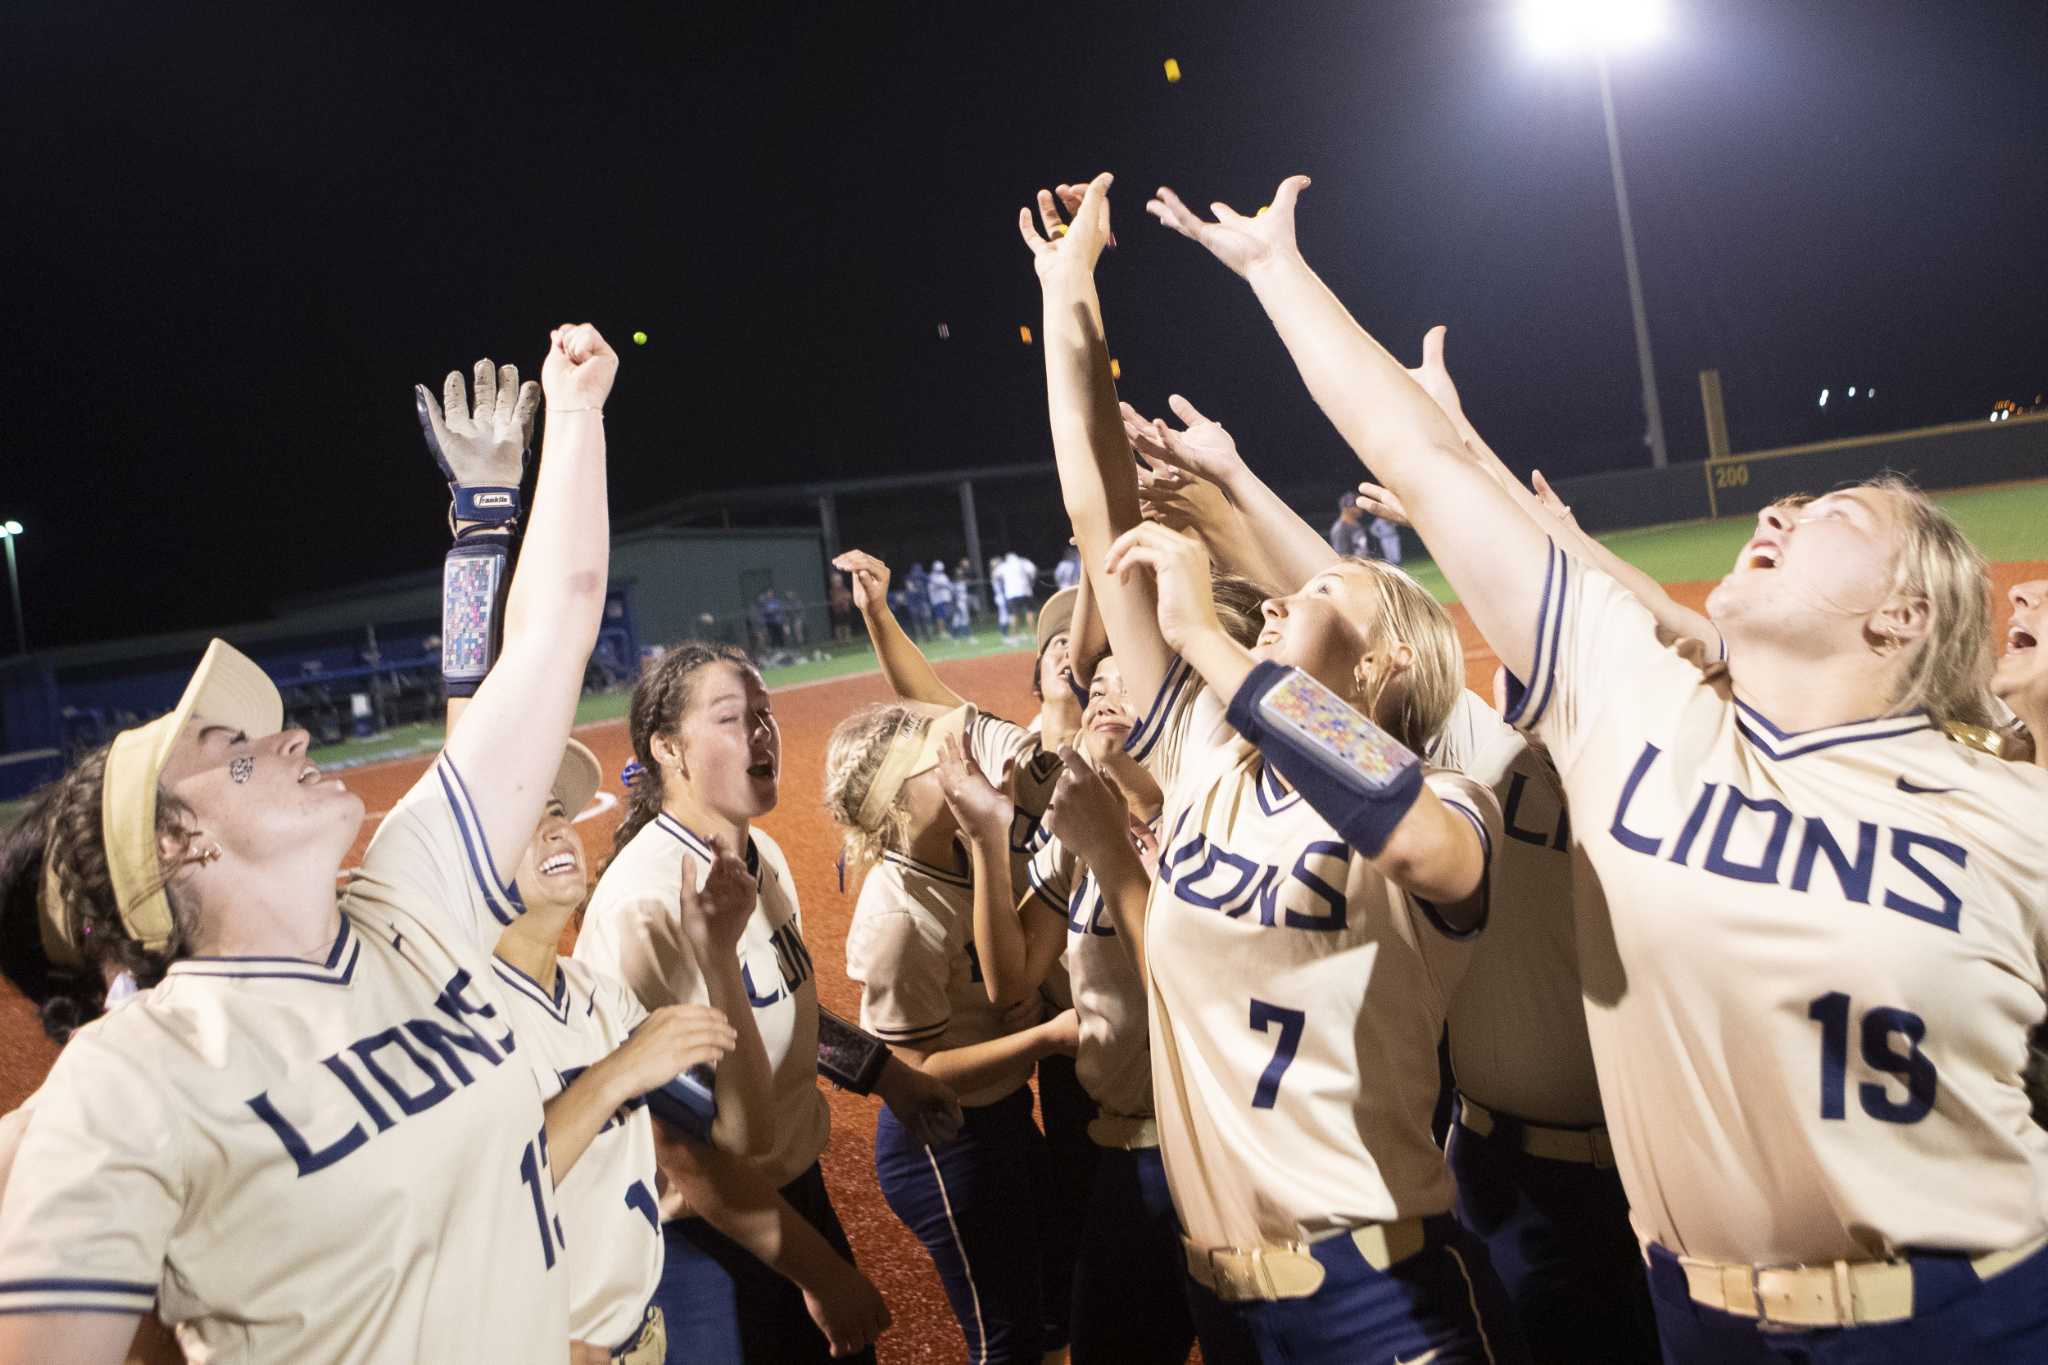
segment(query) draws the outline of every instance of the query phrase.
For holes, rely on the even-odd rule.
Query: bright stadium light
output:
[[[1857,395],[1857,389],[1854,385],[1848,388],[1846,397],[1853,398]]]
[[[9,586],[17,637],[17,652],[26,654],[25,620],[23,616],[14,544],[15,539],[24,532],[20,522],[10,519],[0,524],[0,542],[4,542]]]
[[[1606,53],[1618,52],[1645,45],[1663,35],[1668,26],[1669,12],[1664,0],[1524,0],[1521,11],[1523,29],[1533,49],[1544,55],[1588,49]]]
[[[1520,12],[1523,27],[1535,52],[1552,56],[1574,51],[1591,52],[1596,67],[1630,298],[1646,426],[1645,441],[1650,447],[1653,466],[1662,469],[1669,463],[1622,159],[1617,119],[1609,73],[1609,56],[1644,45],[1665,31],[1667,16],[1665,0],[1524,0]]]
[[[1830,389],[1824,388],[1820,392],[1818,405],[1823,408],[1827,405]]]
[[[11,536],[22,534],[24,528],[18,521],[9,520],[0,525],[0,535]]]

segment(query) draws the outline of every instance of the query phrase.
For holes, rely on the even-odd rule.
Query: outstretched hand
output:
[[[722,839],[713,840],[714,856],[701,889],[695,883],[694,864],[686,860],[679,890],[681,928],[699,949],[735,953],[758,900],[758,882],[747,870],[744,861],[725,846]]]
[[[1579,529],[1572,509],[1551,486],[1539,468],[1531,471],[1531,487],[1542,506],[1561,522],[1575,530]]]
[[[1063,767],[1044,817],[1045,826],[1087,865],[1104,863],[1128,837],[1129,809],[1121,792],[1069,745],[1060,750]]]
[[[1146,419],[1128,403],[1119,403],[1126,435],[1136,449],[1147,458],[1221,486],[1246,469],[1233,437],[1220,423],[1202,414],[1185,398],[1177,394],[1168,397],[1168,406],[1184,426],[1177,432],[1161,419]]]
[[[1458,431],[1462,441],[1471,427],[1463,412],[1460,396],[1445,364],[1444,351],[1447,327],[1441,323],[1428,329],[1423,340],[1423,358],[1421,364],[1407,370],[1408,375],[1436,404]]]
[[[885,563],[864,551],[850,549],[834,558],[833,567],[850,575],[855,606],[865,614],[871,607],[879,609],[887,605],[891,571]]]
[[[465,487],[517,488],[521,481],[535,413],[541,397],[541,385],[530,380],[522,385],[516,365],[495,366],[489,359],[481,359],[474,365],[474,403],[470,403],[461,372],[451,370],[444,380],[443,399],[438,405],[424,385],[415,385],[416,410],[428,448],[450,481]]]
[[[961,828],[971,836],[980,833],[1006,838],[1014,815],[1014,804],[1008,795],[991,784],[972,756],[964,750],[957,739],[949,737],[942,743],[937,772],[943,797]]]
[[[1110,241],[1108,193],[1114,176],[1104,171],[1090,181],[1072,210],[1072,222],[1062,221],[1060,199],[1050,190],[1040,189],[1036,196],[1038,223],[1034,226],[1031,207],[1020,208],[1018,220],[1020,235],[1033,255],[1035,268],[1042,281],[1068,269],[1091,275],[1103,249]]]
[[[1149,569],[1156,585],[1158,623],[1165,642],[1177,653],[1186,654],[1192,641],[1212,633],[1223,634],[1214,605],[1208,552],[1200,540],[1146,521],[1119,536],[1109,551],[1104,569],[1126,583],[1132,575]]]
[[[1165,225],[1202,245],[1238,275],[1248,277],[1253,270],[1272,261],[1299,257],[1295,228],[1296,205],[1300,192],[1312,183],[1307,175],[1295,175],[1284,180],[1275,192],[1272,203],[1248,218],[1220,201],[1209,206],[1217,221],[1204,221],[1189,208],[1172,189],[1162,186],[1146,205],[1148,212]]]
[[[1371,516],[1381,518],[1400,526],[1411,525],[1402,502],[1391,490],[1370,481],[1361,481],[1357,487],[1359,505],[1362,511]]]

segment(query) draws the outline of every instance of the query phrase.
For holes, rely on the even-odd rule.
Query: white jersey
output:
[[[804,940],[795,883],[780,847],[765,832],[753,829],[745,862],[759,884],[759,899],[738,947],[744,983],[771,1070],[773,1148],[756,1166],[777,1187],[793,1181],[819,1159],[829,1132],[829,1109],[816,1081],[818,1014],[814,966]],[[620,979],[648,1010],[672,1004],[709,1003],[709,992],[693,950],[681,930],[677,897],[686,866],[701,888],[715,854],[705,841],[664,812],[642,828],[611,862],[593,893],[575,950],[576,959]]]
[[[2029,1032],[2043,1020],[2048,774],[1956,745],[1918,713],[1789,734],[1656,642],[1651,617],[1619,584],[1551,549],[1531,676],[1507,719],[1533,728],[1556,759],[1574,814],[1583,985],[1610,1133],[1638,1232],[1680,1254],[1765,1265],[1893,1256],[1908,1248],[1979,1253],[2015,1246],[2048,1232],[2048,1134],[2032,1123],[2021,1079]]]
[[[927,1052],[950,1050],[996,1039],[1009,1033],[1001,1009],[989,1000],[973,938],[973,890],[967,874],[929,866],[892,851],[865,874],[846,939],[848,977],[863,987],[859,1025],[885,1041]],[[1030,1077],[1033,1063],[1026,1057],[984,1086],[958,1096],[964,1106],[988,1105],[1011,1094]]]
[[[1152,1067],[1162,1154],[1174,1201],[1190,1240],[1209,1247],[1312,1240],[1361,1224],[1447,1213],[1455,1191],[1429,1127],[1440,1088],[1436,1046],[1479,930],[1454,931],[1427,905],[1393,886],[1350,848],[1224,719],[1221,705],[1178,659],[1128,747],[1163,781],[1162,854],[1149,905],[1146,944],[1151,986]],[[1437,769],[1424,778],[1440,800],[1472,821],[1491,855],[1499,842],[1499,809],[1489,789],[1461,775]]]
[[[1153,1104],[1146,994],[1131,945],[1117,932],[1094,874],[1055,837],[1040,847],[1029,868],[1030,894],[1065,918],[1067,925],[1065,957],[1079,1029],[1076,1074],[1089,1094],[1108,1115],[1141,1118],[1152,1116]]]
[[[1006,597],[1013,599],[1033,597],[1037,570],[1035,563],[1018,555],[1013,554],[998,562],[996,570],[997,583]]]
[[[1042,821],[1062,769],[1057,754],[1046,750],[1035,718],[1030,729],[978,711],[967,734],[967,745],[977,765],[992,783],[1008,791],[1013,799],[1013,817],[1009,845],[1013,901],[1019,901],[1031,892],[1031,867],[1034,858],[1051,838]],[[1064,960],[1054,962],[1041,986],[1041,994],[1057,1011],[1072,1007],[1075,999]]]
[[[444,755],[384,821],[342,897],[340,929],[326,958],[183,958],[148,995],[76,1033],[38,1094],[0,1214],[0,1311],[150,1312],[177,1327],[188,1357],[211,1361],[561,1361],[568,1341],[567,1273],[533,1059],[503,1012],[489,950],[518,903],[493,873],[476,814],[453,763]]]
[[[556,1200],[568,1248],[570,1333],[573,1339],[612,1348],[635,1340],[660,1277],[665,1255],[657,1210],[655,1151],[651,1120],[637,1098],[611,1117],[557,1187]],[[552,991],[501,958],[492,962],[508,1018],[542,1070],[543,1097],[551,1100],[591,1066],[616,1051],[648,1013],[621,984],[572,959],[558,958]]]
[[[1504,723],[1498,712],[1470,691],[1462,691],[1449,721],[1428,755],[1430,762],[1462,772],[1491,789],[1502,807],[1502,834],[1489,928],[1481,937],[1449,1015],[1449,1046],[1459,1091],[1492,1110],[1533,1121],[1569,1127],[1597,1126],[1603,1117],[1581,996],[1574,929],[1570,829],[1561,783],[1544,750]]]

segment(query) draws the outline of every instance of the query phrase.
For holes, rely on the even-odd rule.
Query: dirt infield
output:
[[[825,1005],[851,1018],[858,1010],[858,992],[845,976],[844,940],[853,904],[836,883],[836,836],[820,805],[824,746],[832,726],[860,704],[888,699],[887,687],[876,674],[780,690],[773,701],[784,733],[781,808],[760,823],[786,850],[804,910],[805,933],[818,969],[818,995]],[[896,1323],[881,1345],[882,1362],[953,1362],[963,1359],[963,1344],[926,1255],[879,1198],[872,1171],[874,1103],[826,1088],[833,1119],[831,1140],[822,1165],[861,1265],[884,1292]],[[55,1055],[28,1005],[11,987],[0,982],[0,1108],[16,1107],[39,1083]],[[1009,654],[939,666],[950,686],[987,710],[1023,721],[1036,711],[1028,691],[1028,655]],[[353,770],[342,775],[374,817],[389,809],[428,765],[425,757]],[[602,761],[610,785],[630,755],[623,722],[612,721],[577,731]],[[1466,649],[1468,683],[1485,696],[1496,661],[1461,609],[1454,609]],[[615,803],[581,821],[585,848],[601,859],[621,815]],[[2005,589],[2029,578],[2048,577],[2048,562],[1994,566],[2002,630]],[[1702,606],[1709,584],[1685,584],[1670,589],[1683,601]],[[364,842],[375,827],[375,819],[365,821]]]

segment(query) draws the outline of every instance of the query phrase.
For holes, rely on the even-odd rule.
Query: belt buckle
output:
[[[1212,1247],[1204,1249],[1214,1290],[1225,1301],[1243,1301],[1258,1297],[1260,1266],[1257,1247],[1245,1252],[1229,1247]]]

